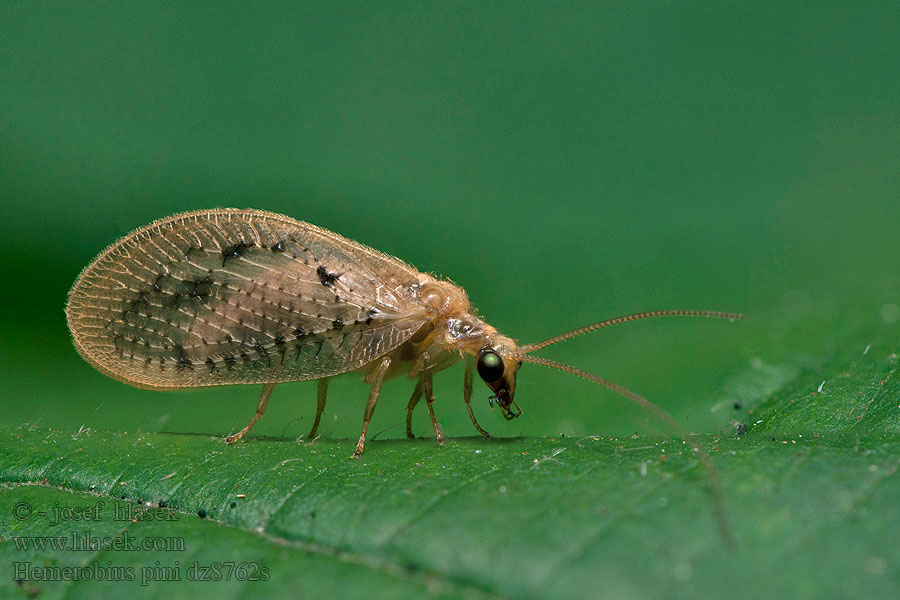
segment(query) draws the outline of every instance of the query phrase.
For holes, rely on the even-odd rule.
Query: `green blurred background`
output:
[[[423,3],[46,3],[6,1],[0,8],[0,233],[3,243],[0,346],[4,399],[0,406],[0,425],[227,434],[250,418],[259,390],[245,386],[169,393],[137,390],[102,376],[79,358],[69,340],[63,313],[67,289],[96,252],[134,228],[179,211],[220,206],[265,208],[326,227],[457,281],[490,323],[523,341],[533,341],[602,318],[659,307],[741,310],[753,318],[741,323],[678,319],[625,325],[543,351],[631,387],[669,409],[692,430],[716,431],[731,417],[715,408],[729,398],[729,381],[743,373],[826,351],[833,331],[897,324],[900,295],[900,11],[895,3],[792,3],[784,9],[717,2],[468,3],[434,6]],[[646,417],[612,394],[563,374],[528,365],[519,374],[518,400],[526,415],[509,424],[487,407],[487,388],[478,387],[475,410],[494,435],[577,435],[655,430]],[[307,431],[314,412],[314,383],[280,386],[255,434],[296,436]],[[357,378],[345,377],[333,384],[324,432],[337,438],[358,434],[366,390]],[[438,376],[438,413],[450,437],[473,434],[461,402],[461,367]],[[383,437],[399,437],[411,384],[389,382],[372,426]],[[418,414],[418,432],[426,435],[426,416]]]

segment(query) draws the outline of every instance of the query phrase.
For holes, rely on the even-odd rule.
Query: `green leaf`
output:
[[[264,437],[226,448],[218,436],[7,429],[0,432],[0,531],[4,566],[30,562],[33,567],[105,565],[134,568],[137,580],[146,567],[179,565],[178,582],[119,583],[27,581],[17,586],[11,572],[1,580],[5,595],[41,589],[44,598],[134,596],[215,594],[224,597],[266,596],[516,598],[649,597],[665,592],[671,598],[842,595],[891,596],[900,576],[900,511],[897,354],[888,343],[860,343],[877,336],[855,334],[816,358],[775,365],[756,361],[725,384],[723,396],[737,400],[746,435],[697,436],[720,472],[739,549],[728,553],[718,533],[702,467],[684,440],[649,437],[526,438],[505,440],[457,439],[440,448],[431,440],[373,441],[360,461],[350,459],[352,440],[298,442]],[[66,552],[19,549],[26,536],[84,536],[127,536],[149,540],[184,539],[185,550]],[[189,581],[188,566],[217,563],[253,564],[269,570],[269,581]],[[172,521],[115,521],[115,511],[158,506],[174,507]],[[98,521],[51,521],[53,507],[91,507],[104,502]],[[22,502],[32,508],[29,518],[17,520],[13,509]]]

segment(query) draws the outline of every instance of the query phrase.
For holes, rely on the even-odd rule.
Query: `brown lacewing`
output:
[[[581,369],[536,356],[532,352],[595,329],[642,318],[662,316],[700,316],[739,319],[743,315],[710,311],[680,310],[651,311],[598,322],[537,343],[523,345],[478,318],[462,288],[418,270],[400,260],[316,226],[274,213],[246,209],[216,209],[185,213],[158,220],[125,236],[106,249],[81,273],[70,292],[66,313],[76,348],[87,361],[104,374],[137,387],[164,390],[205,386],[261,383],[263,387],[255,414],[241,431],[225,439],[230,444],[243,437],[263,414],[276,383],[318,379],[318,407],[310,438],[315,437],[325,405],[329,377],[354,371],[371,386],[355,456],[362,454],[367,430],[384,380],[401,374],[417,381],[407,408],[407,435],[412,438],[411,421],[413,410],[423,396],[439,444],[444,440],[434,413],[432,375],[464,358],[463,401],[473,425],[484,438],[490,436],[478,423],[471,408],[473,369],[493,392],[489,400],[509,420],[522,414],[514,399],[517,372],[523,362],[543,365],[579,376],[614,390],[662,419],[690,443],[707,471],[723,538],[731,540],[718,476],[707,454],[666,411],[627,389]]]

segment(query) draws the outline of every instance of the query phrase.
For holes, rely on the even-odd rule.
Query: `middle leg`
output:
[[[414,440],[414,436],[412,430],[412,419],[413,411],[421,398],[423,393],[423,380],[421,377],[417,382],[407,408],[406,431],[407,437]]]

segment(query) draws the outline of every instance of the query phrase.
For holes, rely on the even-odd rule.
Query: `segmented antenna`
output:
[[[585,333],[601,328],[630,321],[653,317],[676,316],[688,316],[722,318],[733,320],[737,320],[746,318],[744,314],[701,310],[657,310],[622,316],[584,326],[537,343],[520,346],[521,351],[529,353]]]

